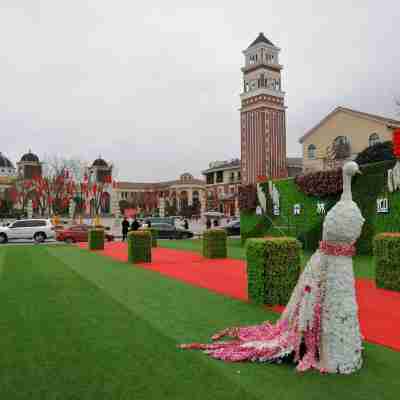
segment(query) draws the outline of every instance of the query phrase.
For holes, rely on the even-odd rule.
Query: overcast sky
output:
[[[284,67],[282,78],[287,107],[287,154],[292,157],[301,154],[298,138],[338,105],[396,118],[395,96],[400,96],[400,2],[396,0],[301,0],[226,1],[156,0],[151,1],[111,0],[0,0],[0,150],[14,162],[30,148],[41,157],[52,154],[91,161],[99,155],[115,164],[119,179],[138,181],[173,179],[186,170],[199,177],[210,161],[240,157],[239,100],[241,81],[242,52],[262,31],[281,51],[280,60]]]

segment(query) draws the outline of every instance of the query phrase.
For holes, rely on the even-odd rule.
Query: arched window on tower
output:
[[[380,143],[380,139],[378,134],[376,133],[374,133],[369,136],[369,146],[372,146],[376,144]]]
[[[308,158],[311,159],[315,159],[316,157],[316,146],[314,144],[310,144],[308,147],[307,151],[308,155]]]

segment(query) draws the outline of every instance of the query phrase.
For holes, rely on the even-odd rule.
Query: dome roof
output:
[[[99,167],[108,167],[108,165],[106,161],[100,157],[98,158],[93,162],[92,166]]]
[[[23,155],[21,159],[21,162],[34,162],[39,163],[39,159],[37,155],[33,154],[29,149],[29,152]]]
[[[0,167],[5,168],[13,168],[14,170],[14,167],[10,160],[6,157],[0,152]]]

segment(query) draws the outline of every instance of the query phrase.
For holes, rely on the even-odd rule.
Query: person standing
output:
[[[133,231],[137,231],[139,229],[140,225],[136,218],[137,217],[135,217],[131,225],[131,230]]]
[[[122,239],[124,242],[127,238],[127,236],[129,229],[129,222],[126,217],[124,217],[122,223]]]
[[[206,224],[206,228],[209,229],[211,228],[211,220],[209,219],[207,219]]]
[[[189,229],[189,224],[186,218],[184,221],[184,229],[187,230]]]

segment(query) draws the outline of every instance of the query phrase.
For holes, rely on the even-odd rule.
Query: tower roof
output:
[[[0,167],[9,168],[13,168],[14,170],[14,167],[10,160],[6,157],[0,152]]]
[[[108,167],[108,165],[106,161],[99,156],[96,160],[95,159],[92,165],[94,167]]]
[[[21,159],[21,162],[33,162],[38,163],[39,161],[39,159],[37,155],[32,153],[30,149],[29,152],[23,155]]]
[[[274,46],[274,44],[269,40],[265,37],[263,32],[260,32],[257,38],[251,43],[249,47],[255,46],[257,44],[261,43],[265,43],[271,46]]]

